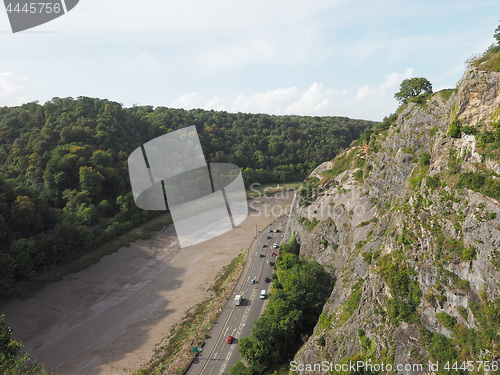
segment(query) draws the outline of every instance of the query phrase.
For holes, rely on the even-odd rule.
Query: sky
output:
[[[398,104],[393,97],[403,79],[424,76],[433,84],[434,91],[454,87],[463,75],[468,57],[482,52],[494,42],[493,34],[500,21],[500,0],[412,0],[286,0],[265,1],[257,0],[166,0],[81,0],[75,8],[60,18],[30,30],[13,34],[5,10],[0,8],[0,106],[13,106],[32,101],[44,103],[54,97],[76,97],[83,96],[104,98],[121,103],[125,106],[144,105],[222,110],[236,112],[322,116],[344,116],[361,119],[380,120],[396,110]]]

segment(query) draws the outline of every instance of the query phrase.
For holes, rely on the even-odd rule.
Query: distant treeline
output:
[[[242,168],[246,185],[255,182],[280,182],[301,180],[319,163],[331,159],[371,126],[373,122],[337,117],[273,116],[261,114],[234,114],[213,111],[172,109],[162,107],[142,106],[124,108],[118,103],[100,99],[81,97],[77,98],[55,98],[43,105],[30,103],[17,107],[0,107],[0,296],[8,294],[15,282],[28,279],[74,259],[96,245],[148,220],[159,213],[139,210],[134,203],[128,178],[127,160],[130,153],[144,143],[168,132],[192,125],[196,126],[208,161],[233,163]]]

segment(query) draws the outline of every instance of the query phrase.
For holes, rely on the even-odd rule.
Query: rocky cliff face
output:
[[[356,359],[393,364],[427,364],[429,360],[480,360],[491,361],[500,356],[498,330],[500,323],[500,181],[500,166],[494,134],[500,123],[500,73],[482,71],[470,66],[455,90],[447,90],[405,105],[399,109],[397,119],[386,129],[372,135],[369,143],[353,147],[332,161],[320,165],[304,183],[295,198],[286,237],[295,236],[301,244],[301,257],[312,256],[322,264],[331,268],[336,280],[336,285],[312,335],[296,355],[295,360],[303,364],[320,363],[325,360],[335,363]],[[416,367],[397,372],[422,373]],[[452,134],[452,126],[463,131]],[[312,373],[303,368],[299,373]]]

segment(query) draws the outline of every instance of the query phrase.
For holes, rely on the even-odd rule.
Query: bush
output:
[[[473,191],[478,192],[485,183],[486,179],[484,175],[478,173],[470,172],[465,172],[460,175],[460,179],[458,185],[459,187],[464,186]]]
[[[476,251],[474,247],[472,246],[468,246],[467,248],[463,249],[461,257],[462,260],[465,261],[472,260],[476,258]]]
[[[448,135],[451,137],[456,138],[460,138],[461,136],[461,130],[460,123],[459,125],[456,121],[452,121],[454,122],[451,122],[448,130]]]
[[[332,316],[331,316],[326,312],[324,312],[320,315],[319,320],[319,324],[322,329],[326,329],[330,327],[332,322]]]
[[[451,340],[447,338],[443,335],[438,333],[435,333],[430,340],[430,344],[428,348],[432,358],[440,363],[441,366],[448,362],[454,362],[457,358],[457,353],[453,345]],[[442,367],[439,368],[442,369]]]
[[[318,345],[323,346],[327,345],[326,344],[325,338],[322,336],[320,336],[317,341]]]
[[[378,272],[389,287],[393,298],[388,301],[388,316],[395,325],[398,321],[415,322],[418,320],[418,316],[415,312],[420,303],[421,293],[418,282],[410,278],[415,272],[411,269],[407,268],[406,264],[394,264],[392,261],[392,254],[387,254],[381,258],[377,263],[378,267]]]
[[[395,112],[387,117],[385,117],[380,125],[380,130],[383,131],[389,129],[391,125],[395,122],[397,118],[397,114]]]
[[[484,131],[478,135],[478,140],[481,145],[485,145],[490,143],[494,143],[496,140],[496,138],[495,133],[494,133],[490,131]]]
[[[362,255],[363,260],[368,264],[371,265],[372,261],[372,254],[373,256],[372,252],[363,252]]]
[[[436,188],[436,187],[440,186],[440,179],[437,177],[429,177],[427,178],[426,179],[426,186],[432,189]]]
[[[477,134],[477,129],[473,127],[469,126],[463,126],[460,128],[462,133],[466,134],[470,134],[475,135]]]
[[[436,134],[439,129],[438,126],[434,126],[433,128],[429,130],[429,135],[432,137]]]
[[[354,176],[357,182],[358,181],[360,183],[364,182],[363,181],[363,171],[364,170],[360,169],[354,173]]]
[[[359,278],[358,279],[351,289],[351,294],[349,298],[344,305],[344,309],[343,313],[339,316],[339,324],[340,326],[351,317],[351,316],[358,307],[362,294],[362,287],[364,283],[364,279]]]
[[[420,165],[430,165],[431,155],[427,152],[423,152],[421,153],[420,153],[418,161]]]
[[[317,225],[320,222],[315,218],[311,221],[305,217],[300,217],[298,221],[299,221],[300,224],[305,226],[307,231],[307,232],[311,232]]]
[[[484,195],[491,197],[497,200],[500,200],[500,181],[489,178],[490,179],[487,179],[485,184],[483,187],[482,191]]]
[[[445,313],[438,313],[437,312],[436,317],[443,325],[445,327],[451,330],[452,330],[457,322],[456,318]]]
[[[230,375],[253,375],[254,372],[249,368],[247,368],[241,361],[237,361],[234,366],[230,369],[229,374]]]
[[[487,214],[486,217],[487,220],[491,220],[495,219],[497,215],[496,214],[495,212],[491,212]]]

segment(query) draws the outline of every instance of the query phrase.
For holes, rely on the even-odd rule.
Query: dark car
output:
[[[265,280],[266,283],[268,283],[272,280],[270,278],[266,277]]]
[[[231,344],[233,342],[234,338],[233,336],[228,336],[226,342],[227,344]]]
[[[270,235],[266,236],[266,239],[271,239],[272,237],[273,236],[268,236]]]
[[[262,247],[265,248],[269,246],[267,244],[263,244]]]
[[[261,253],[259,255],[260,258],[265,257],[265,255]]]
[[[269,262],[269,264],[271,267],[274,266],[274,262]]]

